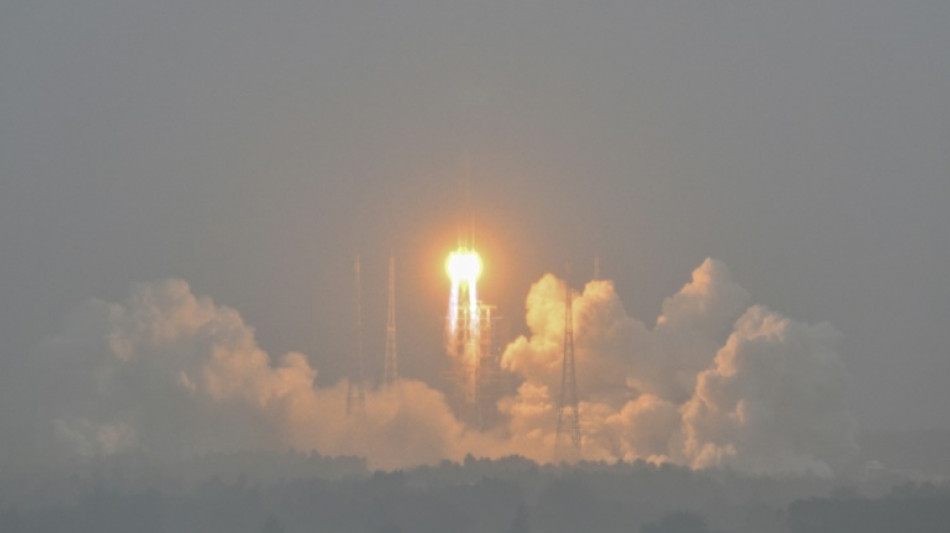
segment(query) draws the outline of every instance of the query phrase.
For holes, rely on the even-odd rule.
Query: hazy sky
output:
[[[514,319],[514,332],[523,331],[524,298],[532,281],[571,262],[575,287],[590,278],[597,254],[631,314],[652,324],[664,298],[674,294],[706,256],[721,259],[756,302],[808,323],[829,321],[844,335],[840,350],[851,376],[851,403],[860,425],[879,428],[950,427],[950,101],[950,4],[945,1],[650,2],[307,2],[83,0],[8,0],[0,6],[0,372],[9,376],[44,337],[57,334],[66,310],[91,297],[121,302],[132,283],[180,276],[197,292],[238,310],[269,352],[304,351],[327,383],[338,378],[351,343],[351,271],[354,254],[362,254],[367,354],[381,358],[384,340],[386,255],[397,255],[400,352],[403,374],[437,381],[442,370],[441,330],[447,287],[442,265],[465,215],[460,183],[469,171],[477,239],[486,261],[482,294]]]

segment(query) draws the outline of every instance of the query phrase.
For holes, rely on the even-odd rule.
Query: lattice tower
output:
[[[398,364],[396,338],[395,305],[395,263],[394,259],[391,255],[389,259],[388,282],[388,308],[387,317],[386,340],[384,362],[383,385],[390,388],[398,380]]]
[[[562,431],[568,431],[575,453],[579,457],[581,449],[581,440],[576,379],[573,327],[572,298],[572,292],[570,286],[565,282],[566,289],[565,298],[565,315],[561,387],[557,413],[557,420],[555,446],[555,456],[559,458],[561,454],[560,444]]]
[[[357,256],[354,263],[354,323],[355,351],[350,362],[350,374],[347,386],[346,411],[347,416],[355,409],[363,410],[365,403],[365,392],[363,370],[362,320],[361,313],[361,269],[359,256]]]

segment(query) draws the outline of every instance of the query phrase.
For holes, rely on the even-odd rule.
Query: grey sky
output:
[[[599,253],[605,275],[614,279],[630,313],[652,323],[664,298],[673,294],[707,255],[723,260],[755,301],[807,322],[829,321],[845,335],[840,349],[852,377],[852,408],[864,427],[950,427],[950,285],[946,278],[950,255],[950,4],[942,0],[807,2],[380,2],[373,5],[337,2],[11,0],[0,5],[0,372],[10,375],[41,338],[57,333],[65,310],[90,297],[121,301],[131,282],[181,276],[198,292],[239,310],[269,352],[304,351],[328,382],[338,377],[349,345],[351,259],[363,254],[368,353],[383,354],[385,255],[395,249],[399,266],[400,344],[404,373],[437,381],[446,286],[441,263],[454,241],[462,200],[459,184],[469,160],[477,234],[487,260],[483,294],[520,322],[529,283],[570,261],[579,287]]]

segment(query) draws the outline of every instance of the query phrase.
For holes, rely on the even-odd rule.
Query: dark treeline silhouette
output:
[[[927,533],[945,533],[950,530],[950,485],[935,486],[931,484],[906,484],[895,487],[887,496],[880,498],[865,498],[852,496],[794,501],[789,507],[788,518],[789,532],[794,533],[833,533],[846,532],[879,533],[902,532]]]
[[[446,462],[396,472],[369,471],[363,461],[352,458],[331,459],[314,454],[213,454],[181,462],[153,460],[143,455],[120,455],[5,475],[0,483],[0,533],[36,533],[44,532],[242,533],[349,532],[386,533],[471,532],[549,533],[572,532],[676,533],[923,532],[945,531],[950,519],[950,486],[938,484],[893,484],[882,493],[880,480],[751,477],[724,470],[693,471],[680,467],[643,463],[583,463],[575,467],[540,465],[519,457],[490,460],[468,457],[461,463]]]
[[[950,429],[931,429],[925,430],[883,431],[865,431],[858,436],[858,442],[864,459],[868,461],[879,461],[891,468],[912,472],[950,476]]]

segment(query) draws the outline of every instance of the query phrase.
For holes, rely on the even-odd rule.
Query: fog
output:
[[[121,303],[133,283],[176,278],[240,313],[270,353],[304,352],[326,385],[341,377],[350,343],[349,276],[354,255],[363,255],[367,330],[367,354],[384,350],[386,256],[396,254],[403,375],[436,382],[446,287],[442,263],[455,244],[463,197],[459,183],[469,174],[478,248],[486,262],[481,295],[514,320],[513,334],[521,334],[525,291],[535,280],[572,262],[575,288],[587,280],[596,255],[631,315],[648,321],[707,256],[722,260],[758,303],[808,324],[831,322],[842,334],[840,352],[854,379],[848,397],[859,424],[878,429],[949,428],[946,264],[950,261],[947,162],[948,7],[944,1],[785,2],[771,7],[731,1],[698,5],[631,2],[581,7],[562,2],[413,3],[364,6],[307,2],[183,1],[6,1],[0,7],[0,225],[0,362],[6,375],[62,326],[64,312],[91,298]]]
[[[196,293],[182,280],[135,284],[122,304],[90,300],[68,312],[61,331],[44,339],[8,396],[17,400],[4,423],[31,430],[7,436],[0,486],[0,527],[4,531],[579,531],[701,532],[876,531],[938,531],[949,517],[950,473],[946,461],[947,432],[857,432],[845,402],[848,374],[835,349],[839,335],[830,324],[807,325],[755,304],[720,261],[707,259],[693,271],[690,281],[663,303],[661,315],[649,326],[626,313],[609,280],[595,279],[573,294],[583,442],[582,461],[563,463],[554,454],[554,392],[559,376],[565,283],[549,273],[532,285],[526,298],[527,333],[512,340],[500,361],[512,385],[509,394],[498,399],[499,424],[489,428],[472,427],[456,414],[443,392],[424,382],[403,378],[390,387],[368,387],[365,409],[346,414],[346,379],[322,386],[304,354],[269,355],[237,311]]]
[[[158,461],[136,454],[111,455],[31,472],[28,476],[4,476],[0,512],[0,530],[15,532],[51,531],[260,532],[294,531],[415,532],[465,531],[538,532],[602,531],[607,532],[847,532],[943,532],[947,520],[950,489],[947,478],[926,480],[873,469],[833,480],[813,477],[769,478],[716,469],[701,471],[645,463],[584,463],[574,467],[539,465],[518,456],[492,460],[465,457],[463,461],[390,472],[368,470],[364,461],[354,458],[329,458],[315,454],[259,453],[207,454],[186,462]]]
[[[662,532],[937,531],[946,522],[950,405],[950,284],[950,178],[950,4],[942,0],[755,3],[729,0],[710,2],[398,2],[10,0],[0,3],[0,531],[619,531]],[[462,415],[451,385],[443,330],[449,286],[442,267],[465,226],[484,262],[478,295],[511,325],[502,347],[493,423],[479,427]],[[564,464],[554,455],[566,293],[573,303],[582,452]],[[351,265],[361,256],[366,408],[345,415],[354,348]],[[386,265],[395,257],[400,381],[380,388],[386,319]]]
[[[855,425],[847,405],[847,373],[835,347],[839,334],[830,324],[807,325],[755,304],[720,261],[707,259],[693,271],[690,281],[665,302],[653,327],[627,314],[610,280],[592,280],[577,294],[550,273],[532,285],[525,300],[528,331],[499,351],[500,382],[508,384],[488,407],[494,424],[475,423],[464,415],[468,407],[442,392],[446,379],[432,383],[402,377],[389,387],[367,383],[365,403],[351,413],[346,396],[355,373],[328,385],[319,384],[318,371],[303,353],[268,354],[237,310],[216,304],[211,297],[194,294],[186,281],[174,279],[134,285],[124,303],[90,300],[67,313],[62,331],[43,340],[7,395],[13,402],[5,422],[21,431],[5,436],[4,463],[140,451],[175,460],[209,452],[293,449],[330,455],[357,455],[374,468],[395,469],[459,459],[467,454],[488,457],[519,455],[543,463],[564,459],[556,455],[558,396],[561,392],[566,294],[572,299],[582,449],[575,459],[671,463],[699,469],[725,466],[751,474],[830,476],[853,467],[856,454]]]

